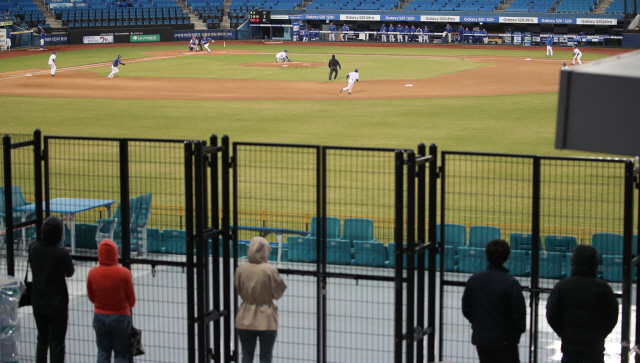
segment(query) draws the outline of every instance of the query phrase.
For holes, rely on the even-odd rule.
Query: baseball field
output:
[[[86,45],[53,46],[44,51],[22,50],[0,53],[0,101],[4,105],[0,123],[2,133],[30,133],[38,127],[46,135],[205,139],[211,134],[228,134],[232,141],[246,141],[384,147],[415,147],[418,142],[436,143],[440,150],[453,150],[561,155],[595,155],[583,152],[554,150],[555,123],[561,62],[571,63],[572,48],[554,46],[554,57],[546,57],[544,47],[349,43],[301,43],[217,41],[211,45],[212,53],[189,52],[185,43]],[[584,64],[626,51],[621,49],[601,48],[582,48]],[[336,80],[329,83],[327,63],[333,53],[343,66]],[[360,81],[355,84],[352,96],[338,91],[347,85],[346,74],[359,68]],[[113,79],[108,79],[112,62],[120,54],[125,64]],[[56,77],[51,76],[47,62],[53,50],[58,52]],[[275,53],[288,49],[291,62],[276,64]]]

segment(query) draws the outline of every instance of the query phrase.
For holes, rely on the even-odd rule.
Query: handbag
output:
[[[145,354],[145,352],[141,342],[142,337],[141,330],[138,329],[132,326],[129,337],[129,356],[132,357],[141,355]]]
[[[30,265],[30,256],[29,256],[27,264],[26,272],[24,280],[25,290],[21,296],[20,300],[19,301],[19,307],[27,306],[31,306],[32,305],[31,298],[32,286],[33,282],[32,281],[28,281],[28,276]],[[30,247],[29,250],[30,252]]]

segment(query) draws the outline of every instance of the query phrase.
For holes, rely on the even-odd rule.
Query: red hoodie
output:
[[[130,309],[135,305],[136,299],[133,285],[131,272],[126,268],[118,265],[118,254],[116,244],[110,240],[104,240],[99,244],[98,251],[99,266],[90,270],[87,280],[87,290],[89,299],[95,306],[94,313],[107,314],[130,315]]]

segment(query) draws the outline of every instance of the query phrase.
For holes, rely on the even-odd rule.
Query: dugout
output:
[[[74,28],[69,30],[69,44],[85,44],[108,43],[132,43],[155,42],[166,42],[174,40],[174,29],[171,27],[157,27],[137,28],[86,28],[78,29]]]

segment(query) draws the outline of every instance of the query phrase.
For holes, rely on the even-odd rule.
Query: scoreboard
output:
[[[270,16],[270,11],[260,10],[252,10],[250,13],[249,19],[250,23],[255,24],[269,24],[271,19]]]

